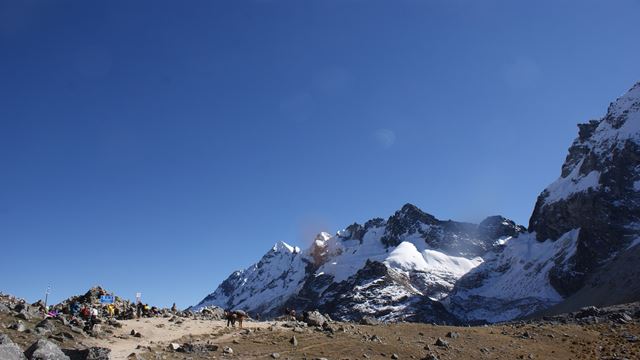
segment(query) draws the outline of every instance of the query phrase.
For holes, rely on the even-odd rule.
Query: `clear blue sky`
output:
[[[603,116],[608,104],[640,78],[639,1],[433,1],[255,1],[0,1],[0,275],[0,289],[36,301],[51,283],[55,301],[99,283],[127,298],[141,291],[145,300],[153,304],[186,306],[196,303],[236,269],[251,265],[279,239],[303,247],[321,230],[334,232],[353,222],[388,216],[408,201],[441,218],[474,221],[499,213],[526,225],[538,193],[558,176],[568,147],[577,134],[576,123]]]

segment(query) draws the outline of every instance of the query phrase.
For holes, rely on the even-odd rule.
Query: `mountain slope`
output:
[[[570,148],[559,179],[547,187],[539,196],[530,221],[529,233],[510,240],[501,253],[486,256],[483,264],[462,277],[444,303],[448,309],[462,319],[500,321],[530,315],[552,306],[558,309],[573,310],[577,307],[594,304],[605,305],[614,304],[614,297],[618,301],[640,300],[640,281],[630,271],[623,268],[630,265],[629,258],[640,236],[640,82],[609,106],[604,118],[579,125],[579,135]]]

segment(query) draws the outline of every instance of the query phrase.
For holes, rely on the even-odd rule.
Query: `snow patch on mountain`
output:
[[[580,175],[580,168],[584,160],[581,160],[579,164],[574,167],[570,174],[566,177],[561,177],[549,186],[546,190],[548,194],[545,200],[545,204],[556,202],[560,200],[564,200],[576,193],[586,191],[590,189],[597,190],[599,187],[600,172],[595,170],[590,172],[585,176]]]
[[[549,273],[555,265],[566,265],[568,260],[576,253],[579,230],[575,229],[566,233],[557,240],[537,241],[535,233],[524,234],[507,242],[502,251],[496,251],[485,256],[485,262],[462,277],[453,292],[444,302],[446,307],[454,314],[469,321],[482,320],[493,322],[503,321],[528,315],[544,307],[560,302],[563,298],[549,283]],[[494,304],[490,306],[477,306],[481,303]]]
[[[431,249],[418,250],[415,244],[405,241],[396,247],[383,262],[389,267],[404,271],[417,271],[429,273],[446,275],[458,278],[465,274],[483,262],[482,257],[477,257],[472,259],[468,259],[463,257],[451,256],[439,251]]]
[[[634,239],[627,248],[627,250],[628,250],[636,246],[640,245],[640,237],[639,237],[635,239]]]

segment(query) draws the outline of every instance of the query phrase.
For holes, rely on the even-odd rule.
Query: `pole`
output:
[[[48,296],[50,292],[51,288],[50,284],[47,288],[46,292],[45,292],[44,309],[45,314],[44,315],[46,319],[47,313],[47,308]]]

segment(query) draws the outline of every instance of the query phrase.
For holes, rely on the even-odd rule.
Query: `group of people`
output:
[[[74,325],[79,326],[83,324],[78,320],[83,320],[85,330],[92,330],[95,324],[102,322],[99,318],[99,309],[93,306],[82,305],[78,302],[72,302],[69,307],[69,313],[71,316],[70,323]],[[115,314],[115,308],[111,310]]]

